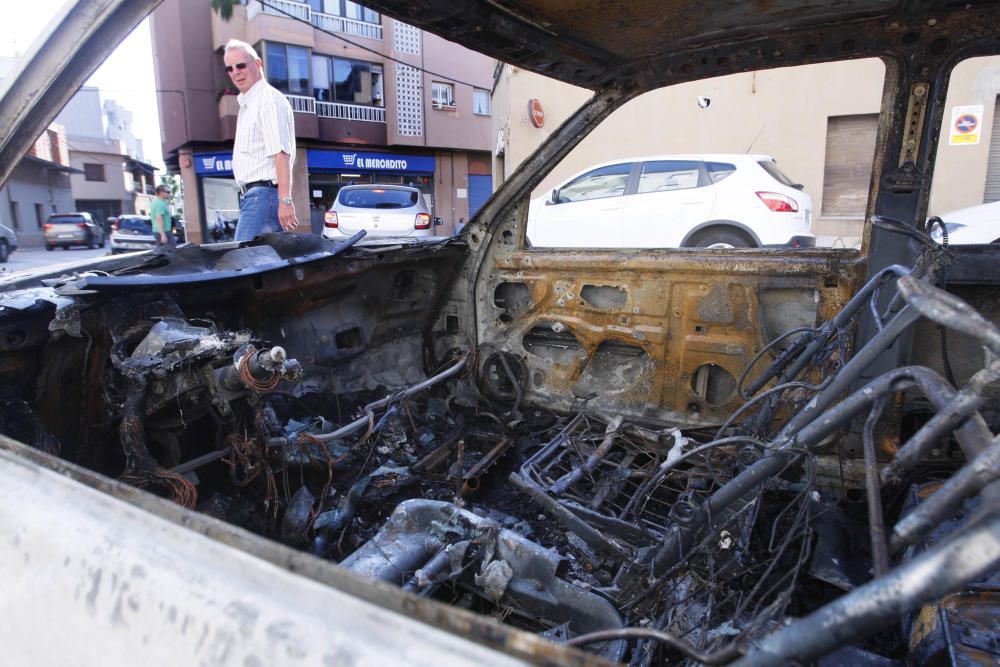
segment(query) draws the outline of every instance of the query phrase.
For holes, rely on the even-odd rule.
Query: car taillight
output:
[[[417,213],[415,221],[415,230],[425,230],[430,229],[431,225],[431,216],[426,213]]]
[[[118,231],[119,227],[117,221],[116,223],[112,223],[111,227],[112,231]]]
[[[50,223],[45,223],[43,226],[43,231],[47,231],[51,229],[54,226]]]
[[[77,223],[76,226],[81,229],[86,229],[87,227],[88,226],[84,223],[80,222],[81,223]]]
[[[324,224],[325,228],[329,228],[334,229],[338,228],[339,223],[337,213],[334,211],[329,211],[325,213]]]
[[[755,193],[760,199],[771,211],[778,212],[795,212],[799,211],[797,202],[793,199],[783,194],[772,192],[763,192],[759,191]]]

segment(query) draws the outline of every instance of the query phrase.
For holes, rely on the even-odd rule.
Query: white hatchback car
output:
[[[420,190],[414,187],[394,185],[367,184],[345,186],[339,190],[333,206],[325,215],[323,234],[325,238],[339,239],[350,236],[364,229],[369,237],[430,237],[435,235],[434,226],[441,223],[432,217]]]
[[[960,245],[974,245],[1000,243],[1000,201],[997,201],[945,213],[940,216],[947,230],[949,244]],[[943,242],[944,236],[939,225],[934,225],[930,230],[931,237],[938,242]]]
[[[532,247],[653,248],[711,247],[719,248],[776,247],[815,247],[815,236],[811,233],[812,199],[779,170],[773,158],[764,155],[706,154],[638,157],[601,164],[573,176],[548,195],[530,201],[527,236]]]

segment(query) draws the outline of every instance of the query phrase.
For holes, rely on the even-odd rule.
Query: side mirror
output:
[[[804,184],[793,184],[790,186],[800,191],[804,190]]]
[[[434,226],[440,226],[444,224],[444,220],[442,218],[438,217],[433,217],[433,222]]]
[[[556,204],[560,203],[560,192],[559,188],[555,188],[557,189],[553,189],[550,201],[548,203],[552,204]]]

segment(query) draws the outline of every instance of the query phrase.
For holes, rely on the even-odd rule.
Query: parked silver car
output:
[[[102,226],[94,221],[90,213],[84,212],[52,214],[43,227],[46,250],[52,251],[56,246],[68,249],[73,246],[85,246],[89,248],[105,247],[105,235]]]
[[[432,217],[421,191],[415,187],[392,185],[367,184],[342,187],[331,210],[325,214],[323,237],[335,239],[348,237],[364,229],[369,237],[431,237],[435,235],[434,227],[442,222]]]
[[[121,215],[113,225],[110,239],[112,254],[145,250],[156,247],[156,238],[152,230],[152,222],[148,216],[132,215]]]

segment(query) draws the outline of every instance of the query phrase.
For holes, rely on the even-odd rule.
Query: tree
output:
[[[230,20],[233,12],[233,8],[235,0],[210,0],[212,9],[218,12],[221,18],[226,21]]]
[[[164,174],[160,180],[162,185],[166,185],[170,188],[171,198],[175,199],[182,195],[182,185],[179,176],[175,174]]]

